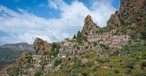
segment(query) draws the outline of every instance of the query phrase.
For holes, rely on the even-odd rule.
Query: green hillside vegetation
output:
[[[101,58],[99,57],[97,52],[95,51],[90,51],[81,53],[79,58],[77,57],[75,57],[71,59],[65,59],[55,60],[55,67],[60,67],[60,69],[59,70],[54,72],[50,71],[47,76],[55,76],[59,75],[64,76],[123,76],[121,75],[130,76],[145,76],[146,74],[146,69],[144,69],[146,66],[146,50],[145,52],[146,47],[140,45],[136,47],[137,46],[131,46],[125,45],[118,54],[112,54],[107,58]],[[89,61],[85,62],[81,61],[85,58]],[[102,52],[105,53],[109,54],[111,52],[105,51]],[[140,46],[142,47],[140,48],[136,48]]]
[[[10,49],[8,48],[0,48],[0,64],[1,66],[0,67],[5,64],[8,64],[16,61],[17,58],[21,55],[23,51]]]

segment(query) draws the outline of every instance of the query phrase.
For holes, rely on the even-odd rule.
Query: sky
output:
[[[101,27],[105,27],[107,23],[107,20],[110,18],[111,14],[114,14],[116,10],[119,10],[120,2],[120,0],[0,0],[0,45],[12,43],[26,42],[32,45],[36,37],[38,37],[49,42],[53,42],[60,41],[64,40],[64,38],[72,38],[74,34],[75,34],[79,31],[81,31],[84,24],[84,20],[87,15],[91,15],[93,20],[97,25]]]

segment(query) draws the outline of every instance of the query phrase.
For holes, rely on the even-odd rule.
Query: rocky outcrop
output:
[[[98,29],[97,26],[93,21],[90,15],[87,15],[84,21],[84,25],[81,33],[86,36],[91,34],[95,34],[98,33]]]
[[[25,52],[17,59],[16,64],[16,68],[19,68],[23,66],[24,64],[26,67],[27,63],[31,62],[30,61],[30,57],[31,58],[30,54],[27,52]]]
[[[115,14],[113,14],[110,18],[107,23],[107,26],[112,25],[118,26],[116,25],[120,26],[118,25],[132,25],[132,23],[136,23],[137,25],[142,26],[144,23],[144,19],[146,19],[145,14],[146,16],[146,5],[145,7],[146,3],[146,0],[121,0],[120,10],[115,12]]]
[[[120,14],[120,19],[123,25],[124,24],[130,24],[136,22],[137,22],[137,23],[142,21],[144,16],[146,15],[144,15],[146,11],[146,6],[145,6],[146,4],[146,0],[121,0],[120,12],[119,16]]]
[[[120,20],[119,19],[119,15],[118,17],[119,13],[117,10],[114,15],[113,13],[110,18],[107,22],[107,26],[115,26],[119,27],[121,24]]]
[[[36,38],[33,44],[34,50],[35,48],[36,54],[40,55],[38,54],[42,55],[50,52],[51,48],[50,49],[50,44],[48,42],[43,40],[39,38]]]
[[[25,72],[23,71],[29,68],[30,68],[31,58],[32,58],[30,54],[27,52],[25,52],[17,59],[16,63],[12,64],[7,67],[2,69],[1,72],[1,76],[18,76],[18,74],[23,73]]]

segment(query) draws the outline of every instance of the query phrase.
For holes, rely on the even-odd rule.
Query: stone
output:
[[[87,15],[84,21],[84,25],[83,28],[81,32],[83,35],[87,36],[91,34],[96,34],[98,32],[98,28],[96,27],[98,27],[93,21],[91,16],[89,15]]]
[[[88,63],[90,61],[86,58],[83,58],[81,61],[82,64],[84,65]]]
[[[34,50],[35,48],[36,54],[40,55],[38,54],[42,55],[45,54],[49,54],[51,50],[51,46],[48,42],[43,40],[39,38],[36,38],[33,44]]]

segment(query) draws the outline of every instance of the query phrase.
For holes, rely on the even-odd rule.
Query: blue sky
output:
[[[84,24],[84,19],[89,13],[92,17],[94,22],[101,26],[101,27],[106,26],[106,22],[109,18],[111,14],[112,14],[117,10],[119,9],[120,4],[120,0],[0,0],[0,45],[8,43],[28,42],[28,43],[32,44],[35,38],[38,37],[39,37],[49,42],[56,41],[60,41],[67,37],[71,38],[78,30],[81,30]]]

